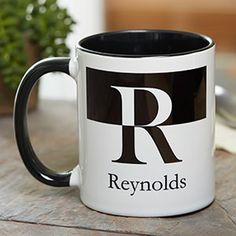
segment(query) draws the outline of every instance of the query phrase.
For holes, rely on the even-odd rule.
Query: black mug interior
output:
[[[166,30],[128,30],[126,31],[119,31],[103,33],[90,36],[80,41],[79,45],[82,50],[98,54],[114,56],[140,57],[147,56],[167,56],[187,54],[198,51],[204,50],[215,44],[209,37],[194,33],[178,31]]]

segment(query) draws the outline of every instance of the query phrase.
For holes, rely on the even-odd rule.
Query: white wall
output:
[[[73,57],[75,52],[75,44],[82,38],[92,34],[97,33],[104,31],[104,0],[58,0],[59,6],[67,7],[70,14],[74,19],[77,23],[74,27],[73,32],[68,36],[67,40],[67,44],[71,51],[71,57]],[[69,77],[59,73],[51,74],[45,76],[41,79],[40,86],[39,96],[43,99],[71,100],[75,100],[76,96],[76,89],[75,82],[69,78]]]

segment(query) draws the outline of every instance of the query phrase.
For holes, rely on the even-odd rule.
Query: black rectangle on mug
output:
[[[159,73],[123,73],[99,70],[86,67],[87,91],[87,118],[93,120],[106,123],[122,125],[122,98],[121,87],[123,92],[129,93],[133,92],[134,112],[134,126],[142,125],[150,123],[157,116],[161,104],[159,100],[152,91],[157,90],[158,95],[158,91],[162,91],[171,99],[171,110],[168,118],[158,125],[180,124],[199,120],[206,117],[206,67],[197,68],[195,69],[175,72]],[[127,92],[123,89],[127,88]]]

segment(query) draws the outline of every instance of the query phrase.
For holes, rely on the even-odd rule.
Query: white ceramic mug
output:
[[[164,30],[132,30],[97,34],[81,40],[77,45],[75,58],[51,58],[40,61],[31,67],[24,76],[21,82],[16,96],[14,118],[16,139],[21,156],[26,166],[34,177],[46,184],[54,186],[79,186],[81,201],[90,208],[106,213],[129,216],[170,216],[192,212],[208,206],[214,200],[214,127],[215,105],[214,82],[214,56],[215,44],[209,37],[193,33]],[[52,71],[60,71],[68,74],[77,81],[78,107],[79,146],[80,164],[71,171],[59,173],[50,170],[41,163],[35,154],[31,145],[26,124],[27,102],[31,90],[36,81],[44,74]]]

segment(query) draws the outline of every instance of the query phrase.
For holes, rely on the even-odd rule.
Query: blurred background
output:
[[[214,39],[217,45],[217,58],[216,63],[219,76],[225,76],[229,78],[236,77],[236,60],[235,56],[236,50],[236,4],[234,0],[217,0],[211,1],[200,0],[196,1],[180,0],[174,3],[170,0],[148,0],[144,1],[128,0],[130,1],[122,0],[117,1],[107,0],[65,1],[59,0],[60,3],[67,7],[73,17],[78,21],[73,34],[68,42],[73,54],[74,44],[82,37],[95,33],[106,31],[126,29],[170,29],[192,31],[208,35]],[[74,93],[68,92],[73,90],[68,84],[68,91],[61,94],[52,94],[49,84],[45,84],[41,93],[42,97],[53,98],[73,99]],[[52,83],[54,87],[57,85],[52,81],[46,83]],[[63,84],[62,88],[66,88]]]
[[[24,35],[29,34],[36,35],[35,39],[29,37],[29,41],[33,41],[43,52],[39,56],[27,61],[27,66],[14,69],[12,66],[20,62],[8,58],[9,62],[5,64],[1,62],[3,70],[6,75],[3,79],[4,83],[12,77],[18,77],[18,81],[14,82],[13,87],[10,80],[10,87],[16,88],[20,78],[28,66],[39,59],[51,56],[62,56],[67,55],[74,56],[75,48],[75,44],[82,38],[92,34],[106,31],[126,29],[172,29],[197,32],[208,35],[214,39],[217,45],[217,56],[216,64],[218,73],[216,77],[219,82],[224,81],[223,77],[227,77],[227,80],[236,76],[236,31],[235,27],[236,23],[236,5],[234,0],[200,0],[196,1],[180,0],[174,3],[169,0],[145,0],[147,1],[123,0],[116,1],[108,0],[72,0],[68,1],[64,0],[37,0],[33,1],[27,0],[23,0],[19,5],[14,8],[14,15],[18,12],[22,11],[18,23],[23,19],[31,24],[20,29]],[[64,100],[72,101],[76,99],[76,91],[74,82],[61,74],[59,80],[57,75],[50,75],[50,80],[47,76],[41,79],[39,87],[39,99]],[[11,16],[9,8],[13,9],[12,5],[15,1],[0,0],[4,6],[10,6],[1,9],[3,22],[7,21]],[[15,51],[14,47],[17,47],[12,39],[6,38],[2,43],[1,47],[9,48],[2,52],[3,58],[9,52]],[[51,12],[46,9],[52,9],[55,2],[64,12]],[[39,35],[37,31],[43,24],[46,28]],[[51,20],[54,16],[59,17],[56,21],[61,22],[61,26]],[[17,34],[17,23],[11,23],[13,28],[15,24],[15,32],[7,34]],[[9,99],[2,96],[4,93],[0,92],[2,101]],[[68,25],[68,21],[67,17],[70,17],[73,23]],[[32,45],[28,45],[28,51],[32,52]],[[11,57],[15,58],[20,56],[12,53]],[[66,12],[66,14],[61,21],[60,16]],[[62,31],[61,35],[57,35],[57,31]],[[38,11],[34,14],[32,7]],[[8,27],[9,21],[3,27]],[[16,70],[20,72],[16,76],[15,72]],[[44,40],[48,36],[52,37],[47,40]],[[24,7],[28,10],[23,12]],[[21,21],[20,25],[25,25]],[[0,107],[4,106],[0,102]],[[65,47],[70,50],[65,50]]]
[[[75,44],[81,39],[92,34],[102,32],[106,30],[105,25],[105,0],[73,0],[69,1],[63,0],[57,0],[58,4],[62,7],[66,8],[73,19],[74,19],[75,23],[72,28],[72,32],[67,36],[66,43],[70,50],[70,56],[73,57],[75,52]],[[67,100],[72,101],[76,99],[76,87],[73,81],[69,80],[65,77],[58,81],[56,77],[48,79],[47,75],[41,82],[39,96],[44,99],[50,99]]]
[[[60,5],[66,7],[71,15],[77,23],[74,27],[72,32],[68,37],[67,42],[72,54],[74,53],[74,44],[83,37],[88,35],[105,31],[128,29],[170,29],[192,31],[208,35],[214,39],[217,45],[217,53],[216,64],[218,73],[217,82],[221,83],[221,76],[229,78],[236,77],[236,9],[236,4],[234,0],[208,0],[210,1],[200,0],[196,1],[180,0],[174,3],[170,0],[148,0],[144,1],[128,0],[121,0],[117,1],[107,0],[77,0],[73,1],[57,0]],[[52,80],[43,80],[40,92],[40,97],[52,99],[66,99],[71,100],[75,99],[75,90],[73,82],[64,80],[56,83]]]

